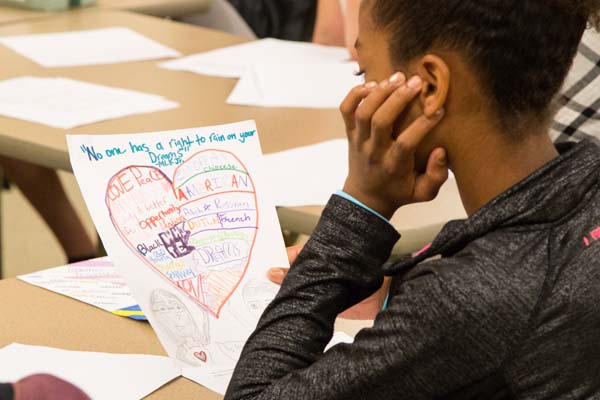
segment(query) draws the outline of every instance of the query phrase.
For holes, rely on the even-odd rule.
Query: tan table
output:
[[[15,342],[24,344],[53,347],[69,350],[132,354],[166,355],[155,334],[148,323],[136,321],[114,315],[78,301],[22,282],[14,279],[0,280],[0,338],[0,348]],[[177,378],[150,395],[146,399],[183,400],[191,399],[212,400],[222,399],[221,396],[185,378]],[[338,328],[353,336],[358,329],[370,324],[363,321],[340,321]]]
[[[97,8],[112,10],[130,11],[154,16],[165,17],[178,17],[202,13],[208,10],[211,4],[211,0],[98,0],[97,5],[64,11],[49,12],[6,6],[0,6],[0,25],[14,23],[29,21],[35,19],[48,18],[57,16],[66,13],[70,13],[84,11]]]
[[[293,109],[277,109],[226,105],[225,101],[237,80],[204,76],[191,73],[165,70],[157,67],[155,61],[70,68],[45,69],[4,47],[0,47],[0,80],[28,74],[39,76],[62,76],[96,83],[163,95],[180,103],[180,107],[174,110],[117,119],[76,128],[71,133],[93,134],[100,133],[130,133],[185,128],[234,122],[249,119],[256,119],[264,153],[274,152],[344,136],[344,127],[337,110]],[[91,10],[83,13],[69,13],[49,19],[9,25],[0,27],[0,36],[8,35],[97,28],[117,25],[130,27],[147,36],[176,49],[185,55],[243,42],[241,38],[185,24],[124,12]],[[59,169],[70,170],[65,137],[66,131],[20,120],[0,116],[0,154]],[[464,217],[464,213],[458,197],[456,186],[452,183],[446,186],[434,204],[410,206],[401,210],[392,223],[405,235],[396,252],[407,254],[418,249],[431,240],[442,224],[451,219]],[[300,207],[280,210],[282,226],[296,232],[311,234],[322,207]]]
[[[166,355],[149,324],[131,320],[113,315],[107,312],[66,297],[35,287],[14,279],[0,280],[0,327],[0,348],[14,342],[32,345],[48,346],[70,350],[133,354],[143,354]],[[189,399],[218,400],[220,396],[184,378],[178,378],[151,395],[148,399]]]
[[[47,17],[55,15],[55,13],[49,12],[37,11],[6,6],[0,6],[0,25],[18,22],[22,22],[30,20],[35,19]]]

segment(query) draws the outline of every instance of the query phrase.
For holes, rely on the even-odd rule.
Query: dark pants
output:
[[[305,41],[311,41],[315,24],[317,5],[317,0],[228,0],[239,12],[259,38],[270,37],[288,40]]]

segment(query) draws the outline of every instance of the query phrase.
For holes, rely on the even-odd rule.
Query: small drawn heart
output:
[[[238,287],[246,272],[250,261],[257,233],[259,216],[254,183],[245,166],[233,153],[221,150],[205,150],[195,154],[175,169],[172,181],[161,169],[150,166],[130,166],[118,172],[109,182],[106,194],[106,202],[113,225],[128,247],[151,268],[176,287],[218,318],[222,308]]]
[[[194,356],[199,360],[202,362],[206,363],[207,361],[207,356],[205,352],[203,351],[199,351],[201,352],[194,352]]]

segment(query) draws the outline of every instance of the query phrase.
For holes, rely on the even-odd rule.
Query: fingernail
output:
[[[439,157],[437,161],[440,166],[445,166],[447,163],[447,157],[445,153],[445,151],[443,155]]]
[[[414,76],[408,81],[407,85],[409,88],[414,89],[420,88],[422,84],[422,81],[420,77],[418,76]]]
[[[371,89],[376,87],[377,86],[377,82],[372,81],[367,83],[363,86],[366,88]]]
[[[399,83],[403,81],[405,79],[403,74],[401,72],[397,72],[391,76],[389,80],[390,83]]]
[[[389,81],[388,80],[384,80],[380,82],[379,86],[382,88],[386,87],[389,83]]]

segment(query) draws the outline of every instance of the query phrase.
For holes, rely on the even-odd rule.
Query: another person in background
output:
[[[274,38],[298,41],[310,41],[312,37],[318,0],[214,0],[208,13],[186,17],[183,21],[251,38]]]
[[[70,263],[93,258],[96,253],[95,245],[88,235],[77,214],[67,196],[57,174],[54,170],[14,159],[0,156],[0,166],[11,181],[15,183],[48,225],[58,240]]]
[[[600,33],[593,29],[588,29],[584,35],[572,68],[563,87],[559,101],[559,109],[554,119],[551,132],[552,139],[557,143],[569,141],[577,142],[590,137],[600,141]]]
[[[318,5],[316,21],[312,41],[319,44],[334,46],[346,46],[350,53],[353,60],[357,58],[356,50],[354,45],[358,35],[358,16],[361,0],[319,0]]]
[[[304,41],[310,41],[312,34],[315,21],[316,9],[316,0],[228,0],[231,5],[233,5],[254,31],[259,38],[264,38],[269,37],[287,40]]]
[[[358,24],[358,13],[361,0],[214,0],[208,13],[186,17],[183,21],[251,38],[274,38],[297,41],[311,41],[318,44],[347,47],[353,59],[357,58],[354,45],[357,36]]]

